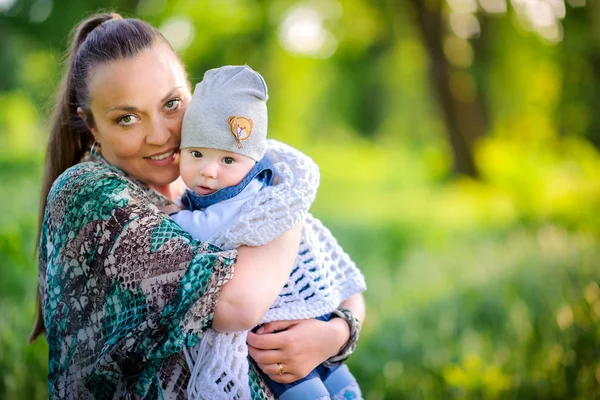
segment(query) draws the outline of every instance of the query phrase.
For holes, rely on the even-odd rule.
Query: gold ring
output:
[[[283,367],[278,361],[276,364],[279,370],[278,376],[279,375],[281,376],[284,372]]]

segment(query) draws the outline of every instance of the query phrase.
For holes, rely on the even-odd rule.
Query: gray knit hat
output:
[[[258,161],[264,156],[268,123],[266,102],[268,98],[267,87],[265,82],[261,75],[247,66],[225,66],[206,71],[202,81],[196,85],[195,91],[183,118],[181,143],[180,148],[197,147],[209,148],[228,151],[246,156]]]

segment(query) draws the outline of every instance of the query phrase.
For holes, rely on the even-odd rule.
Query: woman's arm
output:
[[[364,297],[362,293],[356,293],[341,304],[342,307],[350,309],[355,317],[358,319],[361,325],[364,323],[366,311]]]
[[[269,308],[283,287],[291,271],[297,256],[301,233],[301,223],[269,243],[259,247],[251,247],[243,246],[238,249],[238,255],[233,278],[222,287],[216,306],[212,328],[218,331],[240,331],[250,329],[256,325]]]
[[[49,377],[49,388],[54,391],[66,376],[81,376],[92,394],[101,397],[112,390],[116,392],[120,377],[127,374],[128,390],[142,398],[158,388],[155,374],[168,364],[169,376],[175,382],[185,379],[184,372],[172,368],[174,358],[181,358],[183,349],[194,345],[211,325],[221,289],[232,278],[238,255],[237,251],[223,251],[206,243],[195,241],[154,205],[165,201],[153,192],[130,181],[117,170],[99,163],[85,162],[71,168],[58,178],[48,196],[39,249],[39,280],[50,355],[50,363],[57,366]]]
[[[263,371],[272,379],[281,383],[289,383],[304,377],[317,366],[340,351],[349,340],[349,330],[348,325],[342,318],[334,318],[329,321],[325,322],[314,319],[291,321],[277,321],[265,324],[255,333],[249,332],[247,340],[249,349],[249,353]],[[365,305],[362,293],[357,293],[342,303],[342,307],[349,308],[362,324],[365,317]],[[284,373],[280,376],[277,362],[283,366]]]

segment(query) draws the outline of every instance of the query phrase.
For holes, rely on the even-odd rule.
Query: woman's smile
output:
[[[164,166],[174,163],[179,153],[179,148],[171,148],[166,151],[160,152],[144,158],[151,164],[157,166]]]

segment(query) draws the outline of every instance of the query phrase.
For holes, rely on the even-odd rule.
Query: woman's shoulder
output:
[[[88,161],[84,161],[73,166],[64,171],[54,182],[47,199],[47,205],[69,199],[70,204],[75,205],[78,203],[103,199],[109,198],[124,192],[125,188],[130,195],[136,195],[136,192],[142,192],[122,172],[104,162]]]
[[[79,179],[96,178],[119,179],[123,180],[126,179],[125,175],[120,171],[106,162],[89,160],[86,160],[74,165],[63,172],[58,179]]]
[[[94,181],[118,181],[125,182],[125,176],[119,173],[105,163],[90,161],[84,161],[73,166],[64,171],[55,181],[50,192],[64,192],[66,189],[70,191],[83,184],[88,184]]]

